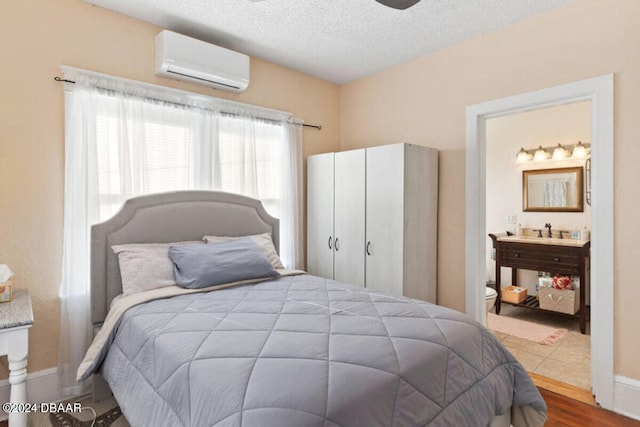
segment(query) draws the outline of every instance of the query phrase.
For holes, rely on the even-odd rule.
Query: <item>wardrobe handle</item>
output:
[[[339,251],[339,238],[336,238],[334,244],[335,250],[338,251]]]
[[[366,245],[366,254],[369,256],[371,256],[370,247],[371,249],[371,243],[369,240]]]
[[[332,248],[332,236],[329,236],[328,241],[328,246],[331,251]]]
[[[559,257],[555,257],[554,260],[556,262],[560,262],[560,258]]]

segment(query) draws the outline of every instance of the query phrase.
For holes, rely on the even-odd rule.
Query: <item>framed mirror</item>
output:
[[[530,170],[523,170],[523,211],[528,212],[584,212],[583,197],[583,167],[570,167],[552,169]]]

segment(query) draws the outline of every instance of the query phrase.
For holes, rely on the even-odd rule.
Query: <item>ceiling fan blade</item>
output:
[[[397,9],[402,10],[406,9],[414,5],[420,1],[421,0],[375,0],[379,3],[389,7]]]

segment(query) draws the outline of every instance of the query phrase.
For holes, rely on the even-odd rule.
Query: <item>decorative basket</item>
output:
[[[539,289],[539,301],[541,309],[554,311],[567,314],[574,314],[578,312],[579,308],[579,289],[557,289],[550,287],[543,287]]]

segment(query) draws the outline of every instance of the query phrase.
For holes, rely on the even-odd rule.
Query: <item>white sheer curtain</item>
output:
[[[288,123],[289,115],[223,101],[198,97],[194,101],[183,94],[122,80],[79,74],[72,76],[77,83],[67,87],[65,98],[65,203],[61,292],[61,326],[59,364],[60,387],[65,395],[77,395],[83,392],[83,385],[75,382],[76,370],[91,339],[89,288],[89,239],[91,226],[112,216],[128,198],[143,194],[196,188],[234,192],[260,199],[271,214],[281,219],[280,245],[282,262],[289,268],[302,268],[302,208],[301,199],[302,137],[300,123]],[[255,117],[259,113],[267,119]]]
[[[285,264],[297,269],[305,269],[304,252],[302,235],[303,231],[303,202],[302,198],[303,190],[302,166],[303,162],[302,145],[302,122],[287,123],[286,143],[283,147],[281,155],[285,163],[282,169],[284,171],[282,188],[284,189],[282,204],[280,229],[281,241],[287,243],[281,244],[280,253]]]
[[[99,219],[99,208],[95,198],[87,191],[96,174],[89,170],[90,157],[95,157],[95,108],[91,101],[96,91],[89,88],[83,88],[70,97],[65,97],[65,199],[63,241],[62,272],[60,295],[61,313],[59,357],[58,362],[59,385],[63,393],[67,396],[83,394],[85,386],[75,381],[77,367],[81,361],[91,335],[90,325],[89,276],[88,256],[89,252],[89,227]]]

